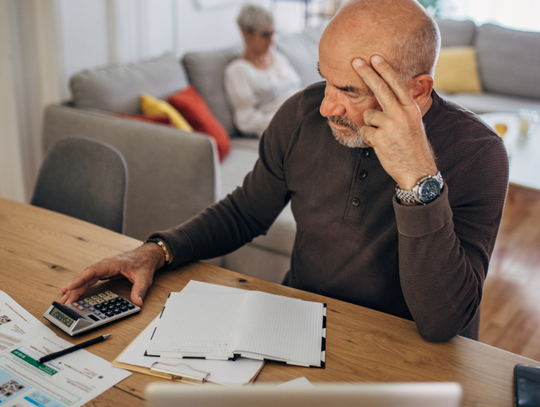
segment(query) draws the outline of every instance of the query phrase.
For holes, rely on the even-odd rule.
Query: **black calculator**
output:
[[[71,336],[74,336],[125,317],[139,312],[140,308],[126,299],[110,291],[107,291],[102,293],[91,296],[70,304],[64,305],[55,301],[43,315],[48,320],[60,328]]]

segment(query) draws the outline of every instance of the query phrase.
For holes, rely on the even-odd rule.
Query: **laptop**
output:
[[[230,387],[206,385],[194,386],[178,383],[153,382],[146,387],[145,392],[148,407],[277,407],[384,407],[458,407],[462,406],[463,392],[462,387],[457,383],[388,383],[366,384],[327,384],[310,386],[295,387],[263,385],[255,385],[247,387]]]

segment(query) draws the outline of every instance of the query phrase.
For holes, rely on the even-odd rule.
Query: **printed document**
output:
[[[72,346],[71,343],[62,339],[23,308],[4,292],[0,290],[0,405],[23,407],[77,407],[83,405],[130,375],[130,372],[112,367],[109,362],[83,349],[43,364],[39,364],[35,361],[45,355]]]

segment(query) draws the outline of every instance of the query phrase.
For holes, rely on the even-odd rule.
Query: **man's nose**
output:
[[[338,93],[332,90],[328,90],[328,86],[325,91],[325,95],[320,107],[320,112],[323,117],[337,116],[341,116],[345,114],[345,108],[339,101]]]

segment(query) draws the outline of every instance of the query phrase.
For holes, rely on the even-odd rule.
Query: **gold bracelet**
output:
[[[161,247],[161,248],[163,251],[165,258],[165,262],[164,266],[169,265],[170,261],[170,254],[166,246],[161,240],[155,239],[149,239],[144,242],[144,244],[149,243],[154,243]]]

